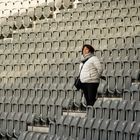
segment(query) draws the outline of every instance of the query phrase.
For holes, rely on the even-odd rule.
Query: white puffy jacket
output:
[[[84,66],[83,63],[80,63],[80,69],[82,68],[80,75],[80,79],[82,83],[99,83],[99,80],[103,70],[102,71],[102,67],[101,64],[99,60],[96,56],[93,56],[87,60],[84,64]],[[83,65],[83,68],[82,66]]]

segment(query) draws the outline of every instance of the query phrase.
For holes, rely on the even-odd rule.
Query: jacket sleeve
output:
[[[96,56],[93,62],[94,65],[98,72],[98,73],[100,77],[103,71],[102,66],[98,58]]]

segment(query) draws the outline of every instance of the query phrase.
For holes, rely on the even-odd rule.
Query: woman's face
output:
[[[83,56],[87,55],[89,53],[89,49],[86,47],[84,47],[83,52]]]

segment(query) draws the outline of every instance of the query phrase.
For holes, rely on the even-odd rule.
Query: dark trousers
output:
[[[96,100],[97,91],[99,84],[100,83],[83,83],[82,85],[82,89],[84,94],[84,98],[85,96],[87,106],[90,106],[88,105],[93,106]]]

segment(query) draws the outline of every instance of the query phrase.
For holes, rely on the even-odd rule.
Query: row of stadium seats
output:
[[[139,116],[140,118],[139,113],[140,112],[139,107],[140,101],[131,100],[127,101],[129,100],[107,100],[103,101],[103,99],[98,99],[95,103],[93,107],[89,106],[87,110],[87,114],[88,118],[94,118],[92,117],[99,118],[103,118],[116,120],[129,121],[134,121],[138,122],[140,121]]]
[[[106,140],[104,139],[113,140],[127,140],[131,138],[131,139],[138,138],[139,128],[139,122],[131,121],[125,121],[108,119],[92,118],[84,118],[68,116],[64,116],[66,117],[62,117],[55,123],[51,123],[50,126],[50,130],[47,139],[48,140],[54,139],[52,140],[61,139],[61,140],[68,139],[73,140],[77,139],[78,140],[82,140],[86,139],[87,140],[95,139]]]
[[[35,132],[29,131],[23,131],[20,135],[18,139],[19,140],[24,140],[28,139],[33,140],[47,140],[48,134],[46,133]]]
[[[36,90],[32,89],[28,90],[27,89],[23,90],[18,90],[17,88],[13,94],[13,90],[7,90],[5,94],[4,91],[2,94],[1,92],[0,108],[1,112],[18,112],[29,113],[32,115],[34,114],[35,121],[39,123],[40,121],[46,123],[48,119],[53,121],[58,118],[62,115],[62,108],[68,109],[69,107],[70,109],[70,105],[73,105],[73,97],[68,96],[66,96],[64,92],[62,97],[55,92],[51,92],[47,90]],[[2,90],[0,91],[2,92]]]
[[[130,23],[133,23],[134,26],[137,23],[139,23],[139,14],[140,13],[136,14],[137,10],[138,12],[137,7],[131,7],[133,8],[129,10],[133,12],[131,13],[130,11],[130,14],[126,15],[124,13],[120,16],[119,14],[113,15],[111,15],[111,13],[113,14],[113,11],[109,9],[107,9],[104,11],[102,11],[102,15],[101,16],[101,11],[100,9],[98,14],[97,12],[99,11],[89,10],[81,11],[80,12],[76,10],[71,10],[69,11],[56,13],[56,20],[54,21],[51,17],[50,20],[51,20],[50,22],[70,21],[73,22],[76,20],[79,20],[79,22],[85,20],[90,21],[90,20],[92,21],[94,17],[94,21],[99,22],[104,21],[104,25],[109,19],[111,22],[110,23],[112,24],[114,19],[114,25],[115,24],[118,25],[115,22],[116,20],[118,23],[118,19],[121,19],[120,24],[122,25],[126,20],[130,22],[129,23],[130,26]],[[45,6],[44,8],[44,12],[40,11],[39,13],[39,11],[41,7],[36,7],[35,10],[30,8],[28,12],[25,11],[24,13],[17,15],[11,15],[8,17],[0,17],[1,19],[1,26],[5,25],[9,25],[13,28],[14,25],[17,28],[21,28],[21,26],[26,27],[24,28],[29,27],[30,24],[32,24],[33,20],[38,20],[43,21],[39,19],[49,18],[52,14],[52,13],[49,6]],[[98,27],[98,25],[97,24],[93,25]],[[134,21],[130,19],[135,19],[135,21]],[[112,21],[111,21],[110,19],[112,19]],[[128,24],[126,21],[127,25],[128,25]],[[109,23],[108,26],[110,25]],[[116,10],[115,8],[114,10]],[[115,12],[116,14],[116,11]]]
[[[11,35],[14,43],[15,42],[19,41],[22,42],[26,42],[24,41],[31,42],[48,41],[62,41],[62,42],[66,40],[66,41],[73,40],[77,40],[84,39],[82,40],[91,39],[96,39],[96,38],[100,40],[100,41],[105,40],[104,43],[108,42],[109,38],[118,38],[122,39],[122,44],[128,37],[131,39],[135,38],[140,35],[137,35],[137,33],[139,33],[140,26],[139,25],[134,27],[132,26],[124,26],[126,27],[120,26],[117,28],[118,27],[102,28],[94,28],[76,29],[65,30],[57,31],[45,31],[33,32],[12,33]],[[10,30],[6,32],[3,31],[3,28],[1,34],[6,35],[6,34],[8,35],[10,34]],[[131,38],[130,36],[131,34]],[[18,38],[15,38],[16,37]]]
[[[0,125],[1,123],[0,133],[1,139],[6,138],[6,137],[9,138],[13,137],[18,138],[21,132],[23,131],[27,131],[27,126],[29,125],[33,125],[34,121],[34,115],[32,114],[27,113],[15,112],[1,112],[0,115]]]

